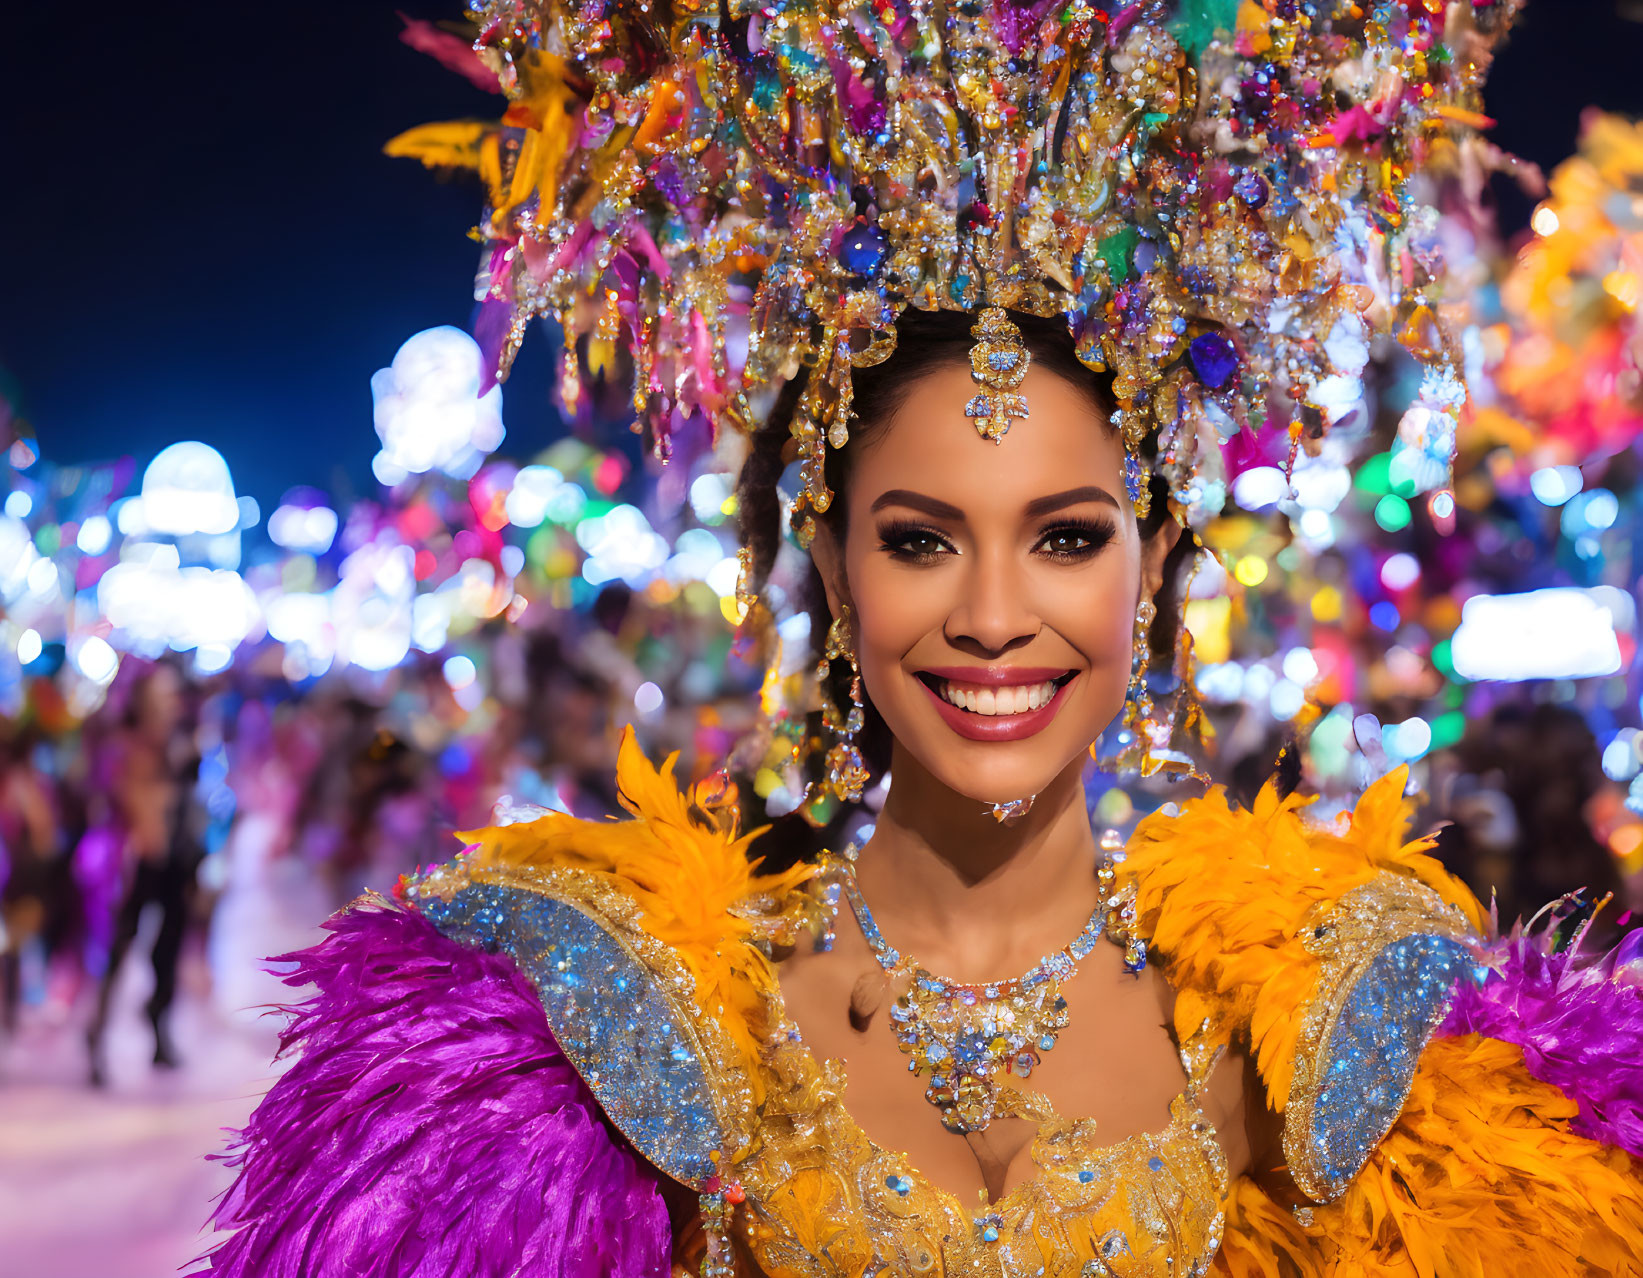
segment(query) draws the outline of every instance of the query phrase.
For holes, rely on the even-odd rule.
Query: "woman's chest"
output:
[[[945,1039],[962,1052],[962,1015],[943,1035],[912,1041],[897,1020],[908,1016],[908,999],[847,942],[833,952],[782,966],[779,1019],[787,1028],[768,1054],[768,1085],[753,1159],[740,1168],[747,1205],[740,1237],[761,1270],[772,1278],[864,1273],[1021,1276],[1065,1273],[1150,1278],[1201,1272],[1218,1248],[1228,1171],[1214,1132],[1188,1091],[1201,1079],[1188,1080],[1166,1023],[1169,990],[1153,973],[1128,974],[1119,949],[1104,946],[1057,984],[1065,1015],[1023,1070],[994,1070],[996,1115],[978,1130],[954,1132],[953,1114],[936,1105],[951,1077],[931,1065],[929,1043]]]
[[[1182,1098],[1161,1130],[1102,1145],[1093,1123],[1061,1121],[1045,1103],[1011,1186],[992,1201],[980,1194],[968,1200],[941,1188],[908,1153],[875,1144],[842,1103],[843,1079],[796,1042],[777,1050],[772,1061],[772,1087],[755,1139],[756,1153],[737,1168],[745,1204],[737,1231],[738,1243],[767,1278],[815,1278],[847,1274],[987,1275],[1002,1278],[1047,1274],[1116,1275],[1120,1278],[1162,1278],[1204,1272],[1219,1245],[1227,1171],[1212,1129],[1194,1104]]]
[[[848,1113],[879,1146],[902,1151],[934,1184],[965,1203],[1003,1197],[1034,1175],[1034,1122],[1002,1115],[968,1131],[936,1102],[952,1091],[956,1071],[929,1066],[927,1053],[964,1054],[964,1026],[912,1043],[896,1022],[908,1006],[871,960],[846,951],[781,966],[782,1010],[817,1060],[836,1062],[849,1079]],[[1024,1070],[1007,1061],[987,1082],[996,1099],[1025,1088],[1043,1094],[1060,1114],[1078,1117],[1081,1140],[1108,1146],[1167,1126],[1174,1101],[1190,1083],[1166,1023],[1170,990],[1156,973],[1126,974],[1117,949],[1103,948],[1056,988],[1066,1010],[1054,1035],[1036,1044]],[[1007,1029],[1007,1006],[988,1010],[984,1033],[989,1037]]]

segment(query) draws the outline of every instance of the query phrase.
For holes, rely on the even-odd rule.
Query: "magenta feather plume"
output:
[[[420,916],[374,905],[341,913],[326,925],[332,935],[297,956],[287,984],[316,986],[316,996],[295,1010],[280,1050],[302,1055],[271,1089],[225,1157],[238,1176],[214,1215],[219,1227],[237,1231],[204,1260],[206,1272],[244,1278],[650,1278],[669,1272],[671,1237],[658,1176],[615,1132],[555,1042],[535,992],[508,957],[468,948],[441,936]]]
[[[1520,928],[1498,942],[1484,959],[1487,969],[1480,983],[1462,982],[1440,1035],[1477,1033],[1521,1046],[1527,1067],[1536,1078],[1554,1085],[1579,1105],[1579,1115],[1570,1125],[1576,1132],[1643,1157],[1643,930],[1631,931],[1613,951],[1595,960],[1580,955],[1578,943],[1560,952],[1551,952],[1550,932],[1526,935]]]
[[[401,41],[412,48],[433,58],[446,68],[466,78],[479,89],[494,93],[503,92],[497,76],[479,57],[470,41],[444,31],[431,22],[411,18],[399,12],[404,28],[400,34]]]

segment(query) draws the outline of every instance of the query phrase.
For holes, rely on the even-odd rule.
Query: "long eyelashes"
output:
[[[1118,529],[1111,523],[1099,520],[1061,522],[1045,530],[1036,548],[1037,551],[1061,562],[1081,562],[1094,556],[1114,540]]]
[[[1117,537],[1117,526],[1104,520],[1062,520],[1045,528],[1034,545],[1034,552],[1054,562],[1068,564],[1082,562],[1096,555]],[[946,556],[958,553],[950,539],[941,531],[928,525],[910,521],[887,522],[879,528],[880,548],[898,561],[911,564],[930,564]]]
[[[897,560],[908,563],[927,564],[948,554],[956,553],[950,541],[936,529],[909,521],[885,523],[879,530],[881,548]]]

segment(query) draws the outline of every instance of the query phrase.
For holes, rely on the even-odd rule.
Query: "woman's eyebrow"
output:
[[[1067,507],[1091,502],[1109,505],[1115,509],[1121,509],[1117,499],[1105,489],[1092,485],[1067,490],[1040,498],[1028,503],[1024,510],[1025,516],[1030,519],[1051,513]]]
[[[875,513],[889,506],[901,506],[919,510],[934,518],[960,522],[965,516],[960,508],[930,496],[903,489],[892,489],[883,493],[871,504],[870,513]]]

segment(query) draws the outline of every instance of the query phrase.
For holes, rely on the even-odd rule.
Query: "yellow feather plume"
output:
[[[1247,1178],[1238,1181],[1228,1208],[1225,1240],[1212,1272],[1227,1278],[1512,1278],[1518,1275],[1634,1278],[1643,1273],[1643,1164],[1625,1153],[1567,1131],[1577,1106],[1553,1085],[1533,1079],[1517,1046],[1474,1035],[1435,1041],[1426,1051],[1403,1115],[1340,1201],[1313,1209],[1304,1224]]]
[[[1130,845],[1123,872],[1136,882],[1139,925],[1177,989],[1193,989],[1203,997],[1177,1001],[1175,1028],[1185,1042],[1208,1018],[1221,1042],[1246,1032],[1273,1108],[1281,1111],[1287,1102],[1301,1017],[1295,1013],[1315,994],[1318,962],[1300,940],[1310,921],[1354,888],[1389,870],[1412,875],[1461,910],[1476,929],[1482,926],[1482,912],[1471,892],[1426,853],[1430,840],[1405,841],[1413,806],[1402,796],[1408,772],[1400,768],[1369,787],[1343,830],[1310,824],[1300,814],[1308,799],[1281,796],[1268,784],[1249,811],[1230,806],[1220,789],[1184,805],[1178,816],[1156,814],[1141,823]]]
[[[702,795],[682,795],[673,778],[677,755],[669,756],[659,771],[648,762],[629,729],[623,736],[616,774],[622,806],[637,820],[596,823],[554,813],[531,822],[460,833],[459,837],[476,846],[468,862],[473,869],[559,865],[609,879],[641,907],[645,930],[674,949],[693,976],[698,1005],[721,1022],[751,1062],[757,1061],[764,1036],[767,999],[775,990],[774,968],[754,943],[757,916],[770,913],[760,902],[784,902],[812,874],[812,867],[802,864],[777,875],[760,875],[748,849],[761,830],[738,837],[733,818],[719,817]]]
[[[494,132],[494,126],[477,121],[457,121],[424,125],[402,132],[384,145],[384,154],[397,158],[415,158],[429,168],[479,168],[481,163],[481,144],[487,135]]]

